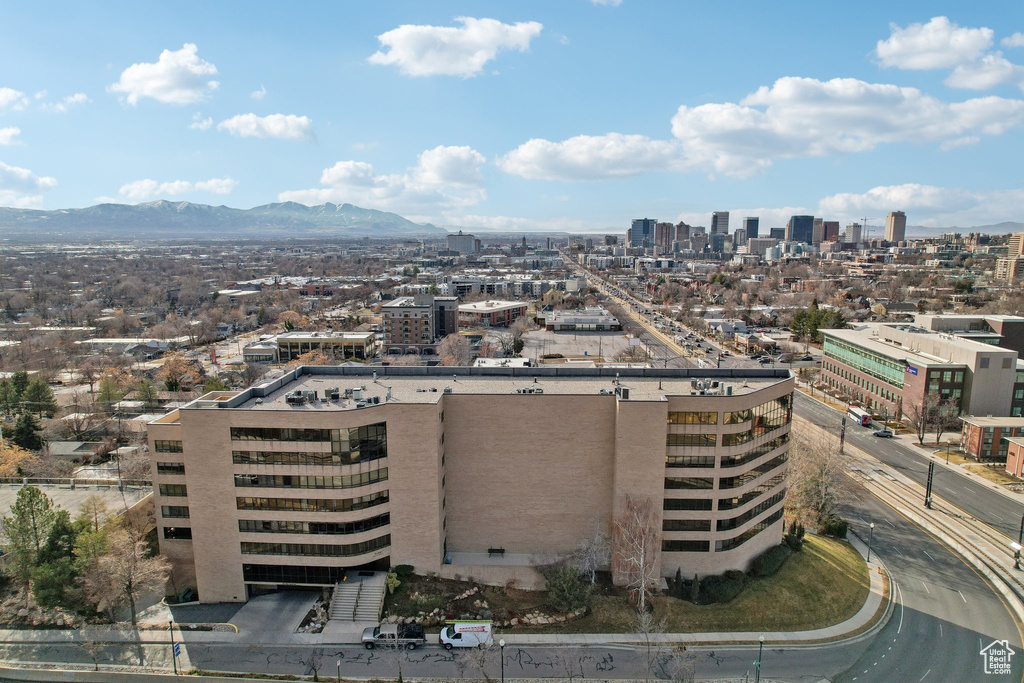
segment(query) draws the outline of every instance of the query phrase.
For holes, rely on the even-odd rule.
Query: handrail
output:
[[[363,584],[360,580],[357,590],[357,594],[355,602],[353,606],[352,617],[352,621],[355,621],[361,595]]]
[[[0,477],[0,485],[4,484],[25,486],[30,485],[68,485],[74,488],[78,486],[85,487],[94,486],[101,487],[120,486],[130,488],[152,488],[153,484],[148,480],[137,480],[97,478],[51,478],[29,477]]]

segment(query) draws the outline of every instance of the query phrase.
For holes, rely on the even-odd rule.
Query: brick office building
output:
[[[608,533],[627,496],[649,501],[656,511],[661,544],[657,562],[662,576],[708,574],[747,567],[752,559],[781,540],[793,383],[789,372],[772,369],[716,370],[601,370],[538,368],[383,368],[305,367],[250,390],[211,393],[149,424],[160,547],[173,564],[177,589],[194,586],[203,602],[242,601],[255,591],[278,586],[332,585],[349,569],[412,564],[417,571],[466,576],[501,584],[529,569],[535,557],[569,552],[601,528]],[[488,551],[498,548],[506,553],[499,563],[488,563]]]

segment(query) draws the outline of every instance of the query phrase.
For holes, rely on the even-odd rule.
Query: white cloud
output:
[[[142,97],[150,97],[160,102],[174,104],[187,104],[199,102],[210,92],[219,88],[219,82],[207,78],[218,73],[215,65],[197,57],[197,45],[187,43],[178,51],[163,50],[156,63],[136,63],[123,71],[119,81],[108,87],[109,92],[127,93],[127,102],[135,106]]]
[[[450,215],[445,217],[445,224],[463,227],[470,229],[479,228],[496,231],[510,232],[527,231],[588,231],[595,227],[580,219],[563,217],[545,218],[535,218],[504,216],[493,216],[466,214]]]
[[[462,27],[444,27],[424,25],[402,25],[378,36],[378,40],[387,52],[378,51],[368,58],[369,63],[383,65],[397,65],[402,73],[409,76],[453,75],[467,78],[479,74],[487,62],[495,59],[499,51],[512,48],[521,52],[528,50],[530,41],[540,33],[543,27],[539,22],[521,22],[506,24],[494,19],[484,18],[459,17],[455,19]]]
[[[260,90],[253,91],[250,95],[251,98],[255,100],[263,100],[267,93],[265,86],[261,84]]]
[[[315,136],[312,120],[305,116],[276,114],[260,117],[253,113],[234,116],[219,123],[216,129],[226,131],[237,137],[246,137],[269,138],[294,141],[314,140]]]
[[[1001,40],[1001,44],[1003,47],[1010,48],[1024,47],[1024,33],[1016,32],[1010,36],[1006,37]]]
[[[193,115],[192,123],[188,124],[190,129],[203,131],[207,130],[213,126],[213,119],[209,117],[204,118],[201,113],[198,112]]]
[[[57,180],[51,177],[38,176],[28,169],[12,166],[0,162],[0,206],[6,206],[18,208],[40,208],[42,204],[42,193],[57,186]]]
[[[226,177],[194,182],[181,180],[170,181],[162,183],[151,179],[146,179],[130,182],[120,187],[118,192],[121,198],[125,200],[139,202],[146,201],[154,198],[176,196],[198,192],[205,192],[221,195],[228,194],[237,186],[238,182],[230,177]]]
[[[25,108],[29,101],[25,94],[19,91],[6,87],[0,87],[0,109],[9,108],[13,110],[21,110]]]
[[[40,105],[45,109],[60,113],[66,113],[74,106],[82,104],[91,103],[91,99],[84,93],[76,93],[72,95],[66,96],[56,103],[52,104],[46,104]],[[40,94],[45,95],[45,90],[41,93],[37,93],[36,97],[39,98]]]
[[[279,201],[293,201],[309,205],[318,205],[326,202],[349,203],[368,208],[398,211],[404,214],[419,213],[435,217],[452,208],[473,206],[486,199],[481,170],[486,160],[480,153],[467,146],[440,146],[421,153],[415,166],[402,173],[378,174],[370,163],[355,161],[340,161],[322,172],[319,188],[281,192],[278,196]]]
[[[5,127],[0,129],[0,146],[7,146],[17,144],[15,137],[21,134],[21,130],[17,127]]]
[[[616,7],[622,4],[623,0],[589,0],[593,5],[602,6],[609,6]]]
[[[916,23],[903,28],[891,23],[891,34],[888,39],[877,41],[876,52],[882,67],[896,67],[901,69],[922,70],[950,68],[975,60],[993,44],[993,31],[988,28],[961,28],[943,15],[931,19],[927,24]]]
[[[535,138],[497,159],[499,169],[528,178],[575,180],[626,176],[654,170],[695,171],[746,178],[765,170],[777,159],[821,156],[867,152],[884,143],[938,143],[943,149],[975,142],[982,135],[998,135],[1024,122],[1024,100],[985,97],[947,104],[916,89],[849,79],[820,80],[785,76],[736,103],[711,103],[693,107],[681,106],[671,121],[674,140],[658,140],[639,135],[612,133],[600,136],[578,136],[559,143]]]
[[[1024,67],[1013,64],[1004,58],[1001,52],[997,51],[986,55],[975,61],[957,66],[944,81],[945,85],[955,88],[979,90],[987,90],[1006,83],[1019,83],[1024,81]]]
[[[823,198],[819,205],[819,215],[829,215],[849,221],[867,215],[871,221],[881,222],[888,211],[901,210],[907,211],[909,223],[931,227],[976,226],[1018,219],[1020,206],[1024,199],[1024,189],[992,190],[970,190],[958,187],[944,187],[910,183],[906,184],[874,187],[863,193],[840,193]]]
[[[580,135],[561,142],[554,142],[542,139],[532,139],[497,159],[498,168],[508,173],[532,179],[563,180],[588,180],[626,176],[649,171],[682,170],[682,150],[677,142],[652,139],[642,135],[626,135],[617,133],[596,136]]]

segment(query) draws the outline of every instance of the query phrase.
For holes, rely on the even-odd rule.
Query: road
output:
[[[1018,538],[1021,522],[1024,517],[1024,505],[958,473],[947,471],[944,467],[936,466],[933,481],[933,492],[1007,537],[1007,543]],[[901,439],[881,439],[873,436],[874,427],[859,427],[848,420],[846,434],[848,441],[899,471],[924,487],[927,478],[928,458],[914,446],[906,443]],[[840,429],[841,413],[796,391],[795,409],[797,414],[837,435]]]

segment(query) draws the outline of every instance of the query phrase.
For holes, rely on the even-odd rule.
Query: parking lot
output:
[[[557,332],[542,330],[535,330],[525,334],[523,338],[525,344],[521,356],[537,362],[545,355],[560,354],[565,357],[604,357],[606,361],[614,361],[620,353],[628,347],[628,340],[623,332],[571,332],[567,331]],[[501,331],[489,332],[486,340],[497,344],[497,338]]]

